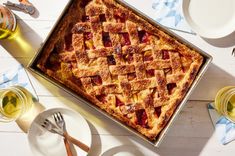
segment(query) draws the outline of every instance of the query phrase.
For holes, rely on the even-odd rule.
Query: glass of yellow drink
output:
[[[31,109],[33,102],[33,97],[31,93],[24,88],[20,86],[12,86],[4,89],[0,89],[0,122],[7,122],[14,121],[18,119]]]
[[[235,123],[235,86],[228,86],[221,89],[220,89],[215,98],[215,107],[218,112],[226,117],[226,118]]]
[[[17,21],[15,16],[13,12],[11,10],[4,6],[0,5],[0,39],[4,39],[13,37],[13,36],[16,32],[17,25]]]

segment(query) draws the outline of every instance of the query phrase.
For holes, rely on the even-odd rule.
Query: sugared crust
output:
[[[85,1],[75,0],[68,12],[63,18],[54,32],[51,36],[44,48],[37,65],[43,72],[60,82],[88,100],[126,124],[140,132],[151,140],[155,140],[157,136],[167,123],[177,107],[181,102],[195,78],[203,61],[203,57],[198,53],[179,42],[173,37],[168,35],[159,28],[154,27],[143,19],[121,5],[112,0],[92,0],[91,2]],[[103,32],[108,32],[113,47],[106,47],[103,41]],[[138,33],[143,30],[148,32],[148,40],[145,44],[140,39]],[[65,37],[72,33],[72,50],[68,48]],[[92,42],[86,43],[84,34],[92,32]],[[129,36],[129,41],[120,37],[119,32],[128,32]],[[125,22],[117,22],[113,14],[118,14]],[[80,22],[85,15],[90,17],[89,22]],[[105,14],[106,21],[101,21],[100,14]],[[123,45],[123,41],[132,43],[130,45]],[[89,45],[96,47],[87,49]],[[112,55],[111,62],[107,59]],[[140,112],[141,122],[137,113]],[[56,51],[56,56],[51,55]],[[173,84],[174,87],[167,87]],[[148,58],[149,55],[154,58]],[[160,115],[158,113],[160,108]],[[143,109],[145,113],[143,116]]]

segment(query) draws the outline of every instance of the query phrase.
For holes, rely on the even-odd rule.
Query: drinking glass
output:
[[[0,89],[0,122],[7,122],[14,121],[20,118],[27,112],[31,109],[33,102],[33,97],[31,93],[27,90],[24,88],[20,86],[12,86],[2,89]]]
[[[235,123],[235,86],[228,86],[221,89],[220,89],[215,98],[215,107],[218,112],[223,115],[229,120]]]

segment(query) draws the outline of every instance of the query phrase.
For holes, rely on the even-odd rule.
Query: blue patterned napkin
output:
[[[184,0],[153,0],[152,6],[152,10],[153,8],[155,13],[154,15],[154,19],[161,24],[167,27],[172,29],[181,31],[189,33],[195,34],[190,28],[184,18],[182,8],[182,1]]]
[[[235,124],[230,121],[223,116],[217,113],[217,112],[214,108],[213,103],[209,103],[208,106],[208,110],[214,126],[215,126],[215,131],[217,136],[222,144],[225,145],[234,140],[235,140]]]
[[[11,67],[6,69],[0,73],[0,88],[6,88],[13,85],[19,85],[25,88],[32,93],[32,94],[35,99],[33,100],[38,100],[38,98],[34,89],[32,86],[27,74],[24,68],[21,64],[17,63],[16,64],[14,63]]]

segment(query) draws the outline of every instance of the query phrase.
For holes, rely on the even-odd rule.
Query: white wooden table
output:
[[[35,74],[27,71],[39,98],[41,104],[47,108],[62,107],[68,107],[80,112],[89,123],[92,133],[92,139],[91,156],[101,155],[105,156],[118,155],[145,155],[149,156],[156,155],[177,155],[181,156],[186,155],[194,156],[199,155],[234,155],[235,151],[235,141],[225,146],[220,144],[214,132],[214,128],[210,120],[206,105],[214,98],[216,93],[221,87],[229,85],[235,85],[235,58],[230,54],[235,44],[235,34],[229,36],[225,38],[217,40],[209,40],[203,39],[197,36],[180,32],[175,32],[210,54],[214,57],[213,62],[191,97],[170,130],[159,148],[156,148],[142,141],[124,129],[84,104],[79,103],[76,99]],[[28,44],[23,47],[12,40],[0,41],[0,67],[4,68],[11,65],[11,61],[14,57],[21,63],[26,66],[29,62],[31,58],[36,52],[45,39],[61,13],[68,0],[31,0],[38,10],[40,14],[37,18],[15,11],[22,33],[22,37]],[[32,156],[27,140],[27,135],[14,123],[0,124],[0,144],[1,156]],[[129,0],[127,1],[147,14],[151,16],[151,0],[144,2],[145,5],[142,5],[143,1],[139,0]],[[17,2],[17,0],[10,0],[13,2]],[[7,0],[0,0],[1,3]]]

